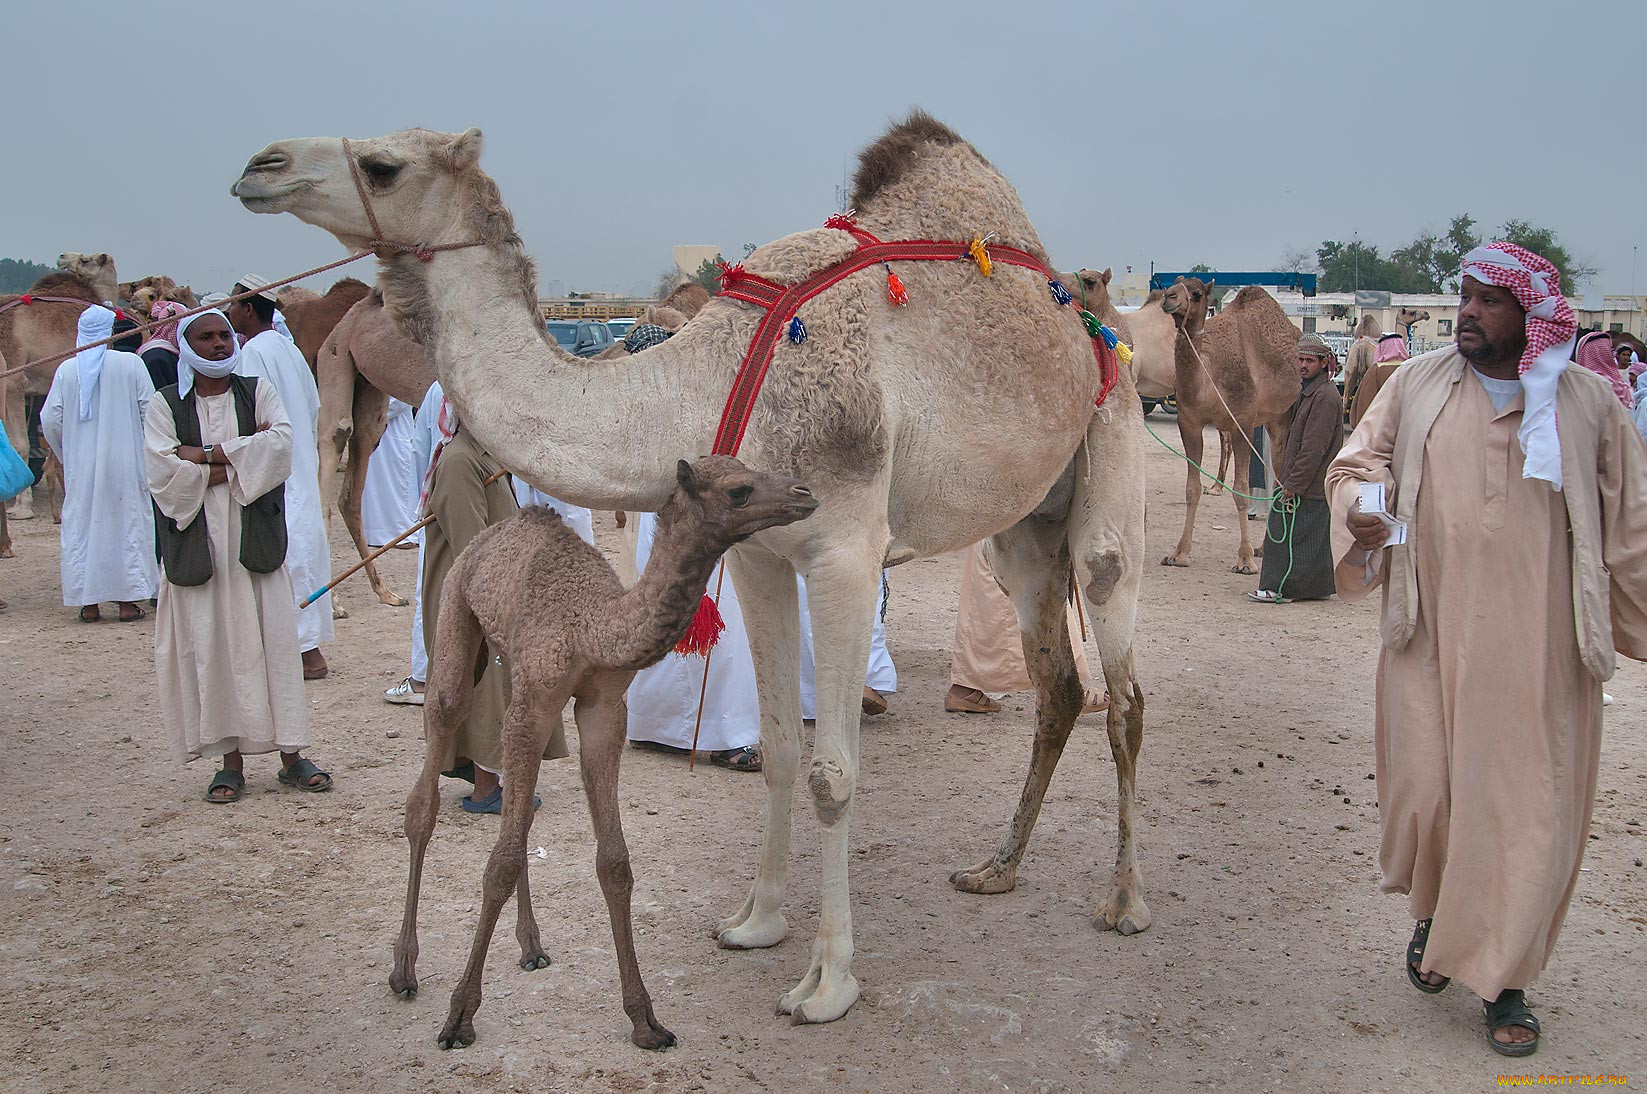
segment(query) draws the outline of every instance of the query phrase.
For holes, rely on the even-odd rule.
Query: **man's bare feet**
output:
[[[885,713],[888,709],[888,703],[884,695],[866,685],[863,690],[862,705],[862,713],[867,716],[877,716]]]
[[[996,713],[1002,709],[1000,704],[978,689],[965,687],[958,684],[952,684],[946,697],[944,709],[948,712],[957,713]]]
[[[316,648],[302,652],[301,656],[303,671],[303,677],[306,681],[322,679],[328,675],[329,668],[321,652]]]

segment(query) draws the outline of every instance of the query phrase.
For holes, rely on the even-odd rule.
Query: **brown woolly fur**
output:
[[[834,229],[820,228],[793,234],[763,245],[750,254],[743,262],[744,269],[751,274],[785,285],[798,283],[814,273],[845,259],[858,247],[857,241],[850,233]]]
[[[30,288],[29,293],[35,295],[50,295],[76,298],[93,303],[101,303],[104,298],[98,295],[95,287],[90,280],[79,274],[68,271],[55,271],[41,276]]]
[[[701,285],[695,282],[687,282],[678,286],[659,302],[659,306],[672,309],[679,312],[688,319],[696,315],[711,298],[709,292]]]
[[[408,996],[416,994],[417,908],[424,853],[435,825],[441,763],[473,701],[475,661],[484,648],[502,655],[510,676],[502,746],[503,815],[500,833],[483,875],[484,906],[467,966],[455,990],[439,1043],[444,1048],[473,1043],[486,950],[502,903],[515,891],[522,969],[539,969],[549,964],[531,906],[525,851],[541,757],[568,701],[575,700],[581,771],[597,840],[596,873],[608,906],[621,980],[623,1010],[632,1019],[631,1041],[642,1048],[667,1049],[676,1038],[657,1021],[637,965],[630,909],[633,882],[617,801],[618,770],[627,732],[625,693],[636,671],[660,660],[688,630],[721,553],[756,532],[802,520],[818,508],[810,492],[796,479],[750,471],[734,458],[715,456],[677,467],[677,487],[660,510],[651,558],[637,585],[626,591],[604,556],[567,529],[555,512],[537,507],[479,533],[456,559],[443,586],[425,708],[427,747],[424,766],[407,799],[405,825],[411,852],[406,907],[390,980],[393,991]]]
[[[898,181],[923,152],[926,145],[951,146],[965,143],[957,134],[919,108],[912,110],[905,121],[893,125],[887,133],[860,153],[851,202],[853,207],[860,210],[884,189]]]

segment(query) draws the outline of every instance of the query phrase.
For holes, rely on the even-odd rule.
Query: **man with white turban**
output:
[[[1404,960],[1406,976],[1419,991],[1436,994],[1455,977],[1482,998],[1490,1046],[1506,1056],[1536,1052],[1540,1030],[1522,992],[1547,964],[1578,882],[1598,779],[1604,682],[1614,673],[1615,653],[1647,660],[1647,455],[1610,385],[1586,369],[1568,367],[1577,325],[1549,261],[1510,243],[1492,243],[1464,257],[1456,345],[1403,363],[1362,419],[1328,473],[1338,593],[1350,602],[1384,586],[1375,711],[1383,891],[1406,894],[1416,926]],[[1387,517],[1361,511],[1362,485],[1383,484],[1385,513],[1405,524],[1405,541],[1393,544]]]
[[[286,518],[289,538],[286,567],[293,589],[304,679],[313,680],[327,676],[328,667],[319,647],[334,638],[331,593],[302,608],[302,601],[330,580],[331,560],[319,490],[317,437],[319,398],[313,374],[294,343],[274,328],[275,295],[263,278],[246,274],[234,285],[234,295],[253,290],[258,294],[228,305],[225,313],[242,338],[240,375],[266,378],[272,383],[293,425],[291,472],[286,484]]]
[[[205,796],[214,805],[238,801],[244,792],[243,756],[280,751],[279,783],[310,792],[330,789],[333,779],[300,753],[310,742],[290,580],[283,566],[288,538],[281,502],[291,463],[292,428],[271,382],[235,374],[240,361],[231,325],[221,311],[212,310],[182,321],[178,329],[179,383],[159,391],[145,414],[144,466],[155,507],[155,535],[164,561],[155,628],[155,661],[161,708],[173,758],[181,764],[203,757],[224,759]]]
[[[42,435],[63,463],[65,488],[61,530],[60,569],[65,606],[79,606],[82,622],[97,622],[102,602],[117,602],[120,622],[140,620],[145,613],[139,602],[154,597],[159,576],[154,549],[152,509],[143,469],[143,416],[155,390],[143,360],[136,355],[97,345],[82,351],[59,366],[41,412]],[[110,309],[94,305],[81,312],[76,344],[85,345],[110,338],[115,316]]]

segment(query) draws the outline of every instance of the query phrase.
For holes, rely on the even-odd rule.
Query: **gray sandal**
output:
[[[317,767],[309,758],[300,756],[289,765],[282,768],[277,777],[282,785],[295,787],[306,792],[320,792],[330,790],[333,784],[331,776]],[[322,777],[323,781],[317,783],[312,781],[317,775]]]
[[[1526,1005],[1524,992],[1520,989],[1505,989],[1493,1002],[1483,1001],[1483,1009],[1487,1027],[1486,1034],[1490,1046],[1499,1054],[1512,1057],[1529,1056],[1537,1052],[1542,1030],[1538,1020]],[[1510,1027],[1523,1027],[1535,1033],[1531,1041],[1517,1043],[1502,1042],[1493,1035],[1498,1031]]]
[[[242,772],[224,768],[217,771],[210,782],[204,799],[213,804],[229,804],[240,800],[243,795],[245,780]],[[214,791],[227,790],[227,794],[220,796],[214,796]]]

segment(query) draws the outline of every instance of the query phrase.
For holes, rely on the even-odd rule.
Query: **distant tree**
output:
[[[719,291],[720,263],[724,260],[718,253],[714,261],[705,259],[690,279],[700,285],[708,292],[713,295]]]
[[[1358,288],[1390,289],[1391,277],[1389,263],[1374,245],[1358,240],[1347,243],[1326,239],[1316,252],[1322,274],[1318,287],[1321,292],[1351,292]]]
[[[671,266],[663,271],[657,276],[652,293],[654,299],[661,300],[668,296],[671,292],[687,280],[677,267]]]
[[[1284,251],[1280,260],[1276,267],[1278,271],[1296,274],[1316,273],[1319,269],[1317,259],[1304,248],[1289,248]]]
[[[1501,226],[1499,238],[1526,248],[1546,258],[1560,271],[1562,292],[1569,294],[1578,292],[1580,286],[1597,276],[1597,269],[1577,259],[1559,242],[1553,229],[1533,225],[1523,220],[1513,219]]]
[[[747,242],[742,245],[743,253],[743,258],[746,259],[757,249],[757,245],[753,243]]]
[[[1321,291],[1344,292],[1360,287],[1402,293],[1432,293],[1457,292],[1463,256],[1483,241],[1475,231],[1476,221],[1466,213],[1453,216],[1444,235],[1425,229],[1412,240],[1383,256],[1377,246],[1357,240],[1348,244],[1327,239],[1316,252],[1322,270]],[[1561,273],[1562,291],[1572,294],[1597,275],[1596,269],[1572,255],[1559,241],[1554,230],[1522,220],[1512,220],[1501,226],[1495,238],[1518,244],[1549,259]]]
[[[1198,263],[1190,267],[1189,272],[1196,275],[1212,273],[1214,269],[1209,265],[1205,263]]]
[[[54,271],[55,267],[22,259],[0,258],[0,293],[23,293],[35,283],[41,276]]]

